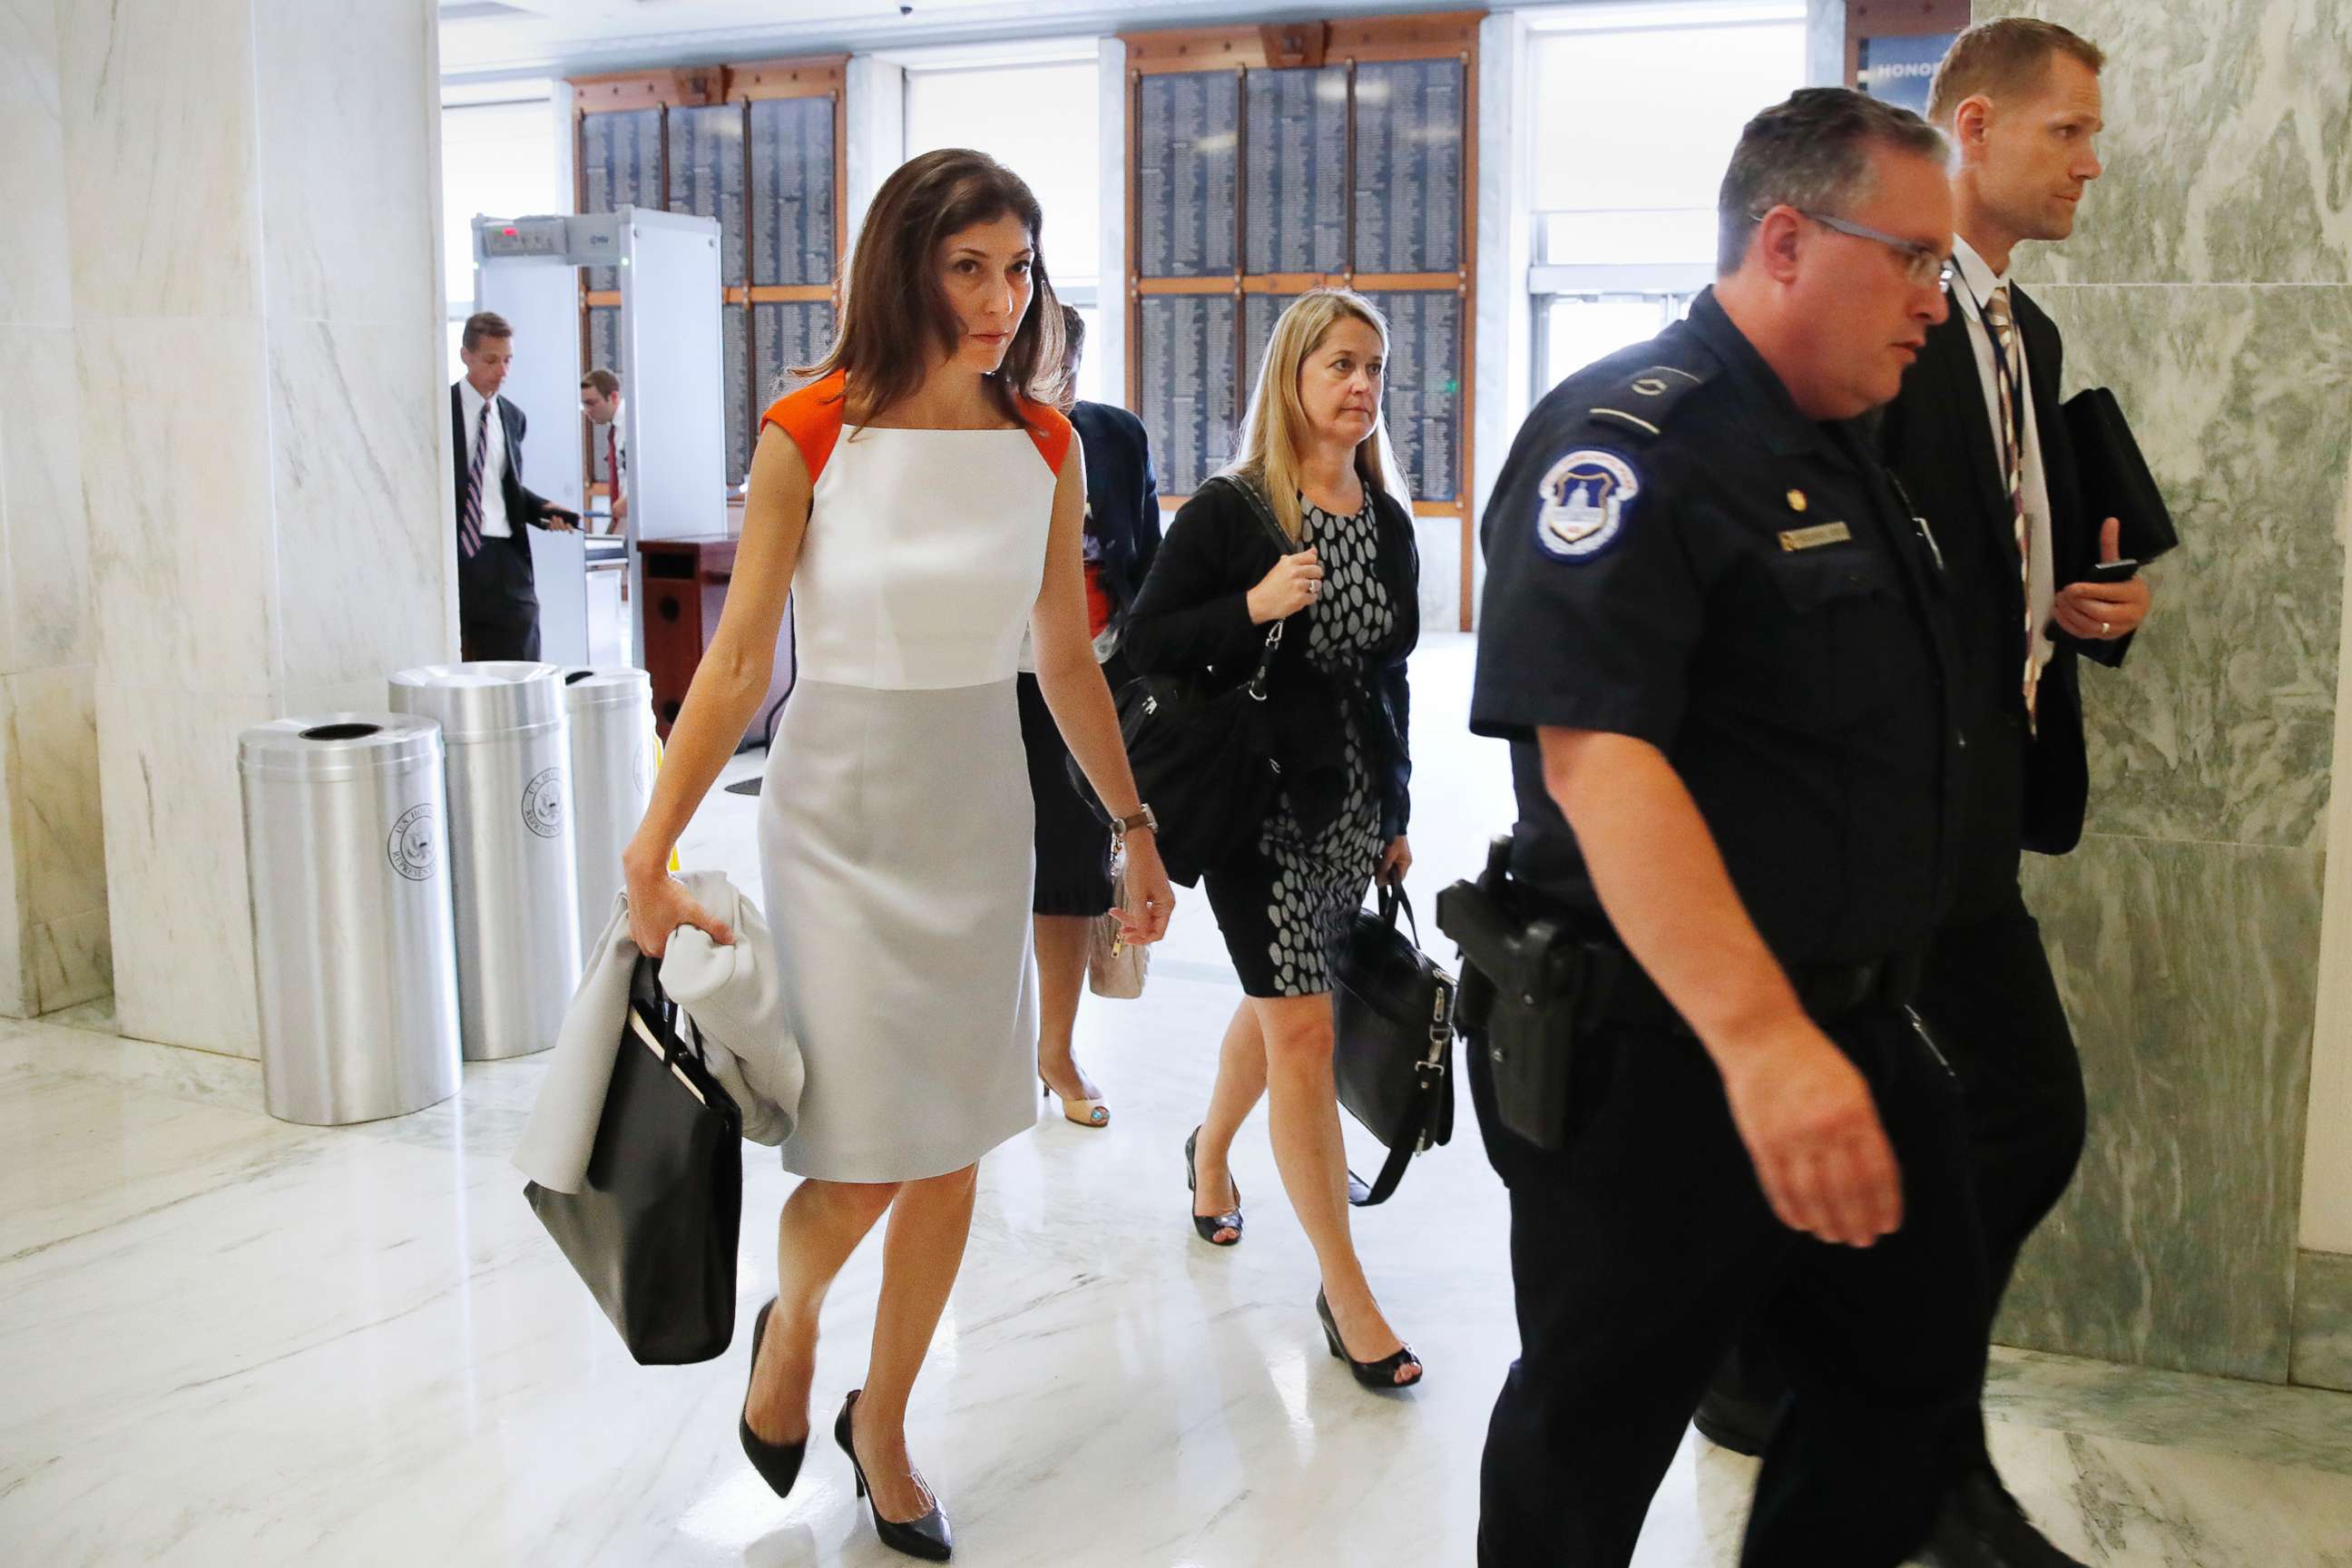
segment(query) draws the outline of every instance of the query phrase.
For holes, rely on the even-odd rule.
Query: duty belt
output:
[[[1787,973],[1806,1014],[1817,1023],[1827,1024],[1874,1005],[1895,1010],[1908,1005],[1917,991],[1921,967],[1918,959],[1898,955],[1855,964],[1809,964],[1791,966]],[[1630,954],[1612,944],[1592,944],[1593,949],[1614,952],[1608,989],[1598,1014],[1606,1022],[1691,1034],[1688,1025]]]
[[[1505,836],[1491,842],[1486,868],[1475,882],[1457,882],[1439,894],[1436,923],[1460,945],[1466,966],[1457,1017],[1465,1030],[1478,1032],[1491,1005],[1567,1009],[1576,1034],[1603,1023],[1689,1034],[1687,1025],[1612,931],[1590,912],[1568,909],[1530,889],[1508,872],[1513,839]],[[1917,955],[1890,955],[1863,963],[1796,964],[1787,973],[1808,1016],[1827,1024],[1871,1006],[1899,1009],[1910,1004],[1920,980],[1921,963]]]

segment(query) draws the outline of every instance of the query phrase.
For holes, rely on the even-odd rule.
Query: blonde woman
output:
[[[1235,461],[1176,514],[1129,618],[1125,647],[1138,671],[1202,678],[1212,689],[1236,684],[1254,672],[1269,625],[1285,622],[1266,695],[1283,785],[1261,829],[1232,860],[1203,876],[1209,900],[1246,994],[1226,1032],[1207,1117],[1185,1146],[1194,1229],[1205,1242],[1231,1247],[1242,1238],[1241,1202],[1227,1168],[1230,1144],[1262,1094],[1270,1098],[1270,1135],[1286,1191],[1317,1253],[1323,1284],[1316,1302],[1328,1347],[1367,1387],[1394,1388],[1418,1382],[1423,1368],[1381,1312],[1352,1245],[1332,1058],[1331,960],[1371,881],[1401,879],[1409,864],[1406,658],[1417,640],[1417,558],[1404,489],[1381,418],[1387,331],[1378,309],[1354,292],[1324,289],[1295,300],[1274,328]]]

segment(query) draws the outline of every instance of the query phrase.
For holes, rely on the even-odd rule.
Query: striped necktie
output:
[[[462,558],[469,561],[477,555],[482,545],[482,492],[487,450],[488,428],[492,402],[486,399],[478,421],[460,520],[460,543]]]
[[[2035,726],[2041,663],[2035,658],[2029,521],[2024,500],[2022,435],[2022,393],[2017,379],[2016,330],[2006,281],[1995,287],[1984,305],[1983,320],[1993,342],[2005,487],[2019,555],[2021,588],[2025,603],[2022,695],[2030,732]]]

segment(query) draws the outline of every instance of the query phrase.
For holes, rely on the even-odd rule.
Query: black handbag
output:
[[[1116,695],[1121,734],[1139,797],[1150,803],[1160,824],[1157,839],[1161,860],[1172,880],[1188,887],[1239,851],[1262,828],[1280,784],[1266,715],[1267,678],[1283,637],[1283,620],[1269,626],[1252,677],[1228,690],[1212,692],[1191,677],[1150,676],[1129,681]],[[1240,491],[1286,553],[1293,547],[1260,496],[1245,481],[1221,479]],[[1073,756],[1067,770],[1079,796],[1105,823],[1113,819]]]
[[[1454,1121],[1452,1052],[1456,982],[1419,949],[1417,922],[1402,887],[1383,886],[1379,890],[1379,911],[1358,910],[1334,973],[1335,1071],[1339,1102],[1388,1147],[1388,1161],[1367,1191],[1350,1175],[1350,1202],[1360,1207],[1382,1203],[1395,1191],[1413,1153],[1451,1142]],[[1411,939],[1396,926],[1400,910],[1412,931]]]
[[[738,1241],[742,1194],[740,1110],[681,1035],[677,1007],[660,989],[654,960],[639,958],[583,1188],[574,1194],[527,1184],[526,1198],[640,1364],[684,1364],[714,1359],[729,1348],[734,1326]]]

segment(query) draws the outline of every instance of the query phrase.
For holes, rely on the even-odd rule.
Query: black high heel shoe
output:
[[[1237,1245],[1242,1237],[1243,1221],[1237,1181],[1231,1181],[1234,1195],[1234,1206],[1231,1211],[1213,1215],[1191,1215],[1193,1227],[1202,1239],[1214,1246],[1228,1247]],[[1197,1193],[1198,1184],[1195,1164],[1195,1150],[1200,1129],[1196,1127],[1188,1137],[1184,1147],[1187,1169],[1188,1194]],[[1228,1239],[1219,1239],[1217,1232],[1221,1230],[1230,1230],[1234,1234]]]
[[[1391,1392],[1419,1385],[1424,1368],[1408,1344],[1373,1363],[1357,1361],[1347,1352],[1324,1292],[1318,1288],[1316,1306],[1331,1356],[1347,1363],[1358,1384],[1371,1389]],[[1408,1364],[1415,1368],[1417,1375],[1408,1382],[1399,1384],[1395,1374]]]
[[[835,1427],[835,1441],[852,1462],[857,1497],[867,1499],[877,1538],[886,1546],[905,1554],[928,1561],[945,1562],[950,1559],[952,1548],[949,1521],[935,1500],[932,1508],[918,1520],[903,1522],[887,1520],[879,1513],[878,1502],[873,1499],[852,1440],[852,1410],[862,1390],[853,1390],[847,1396]]]
[[[779,1498],[789,1496],[805,1457],[807,1439],[793,1444],[773,1444],[758,1437],[748,1423],[748,1384],[744,1413],[739,1419],[740,1436],[744,1452],[753,1467]],[[751,1379],[755,1383],[757,1363],[767,1321],[777,1302],[773,1298],[760,1310],[755,1321]]]

